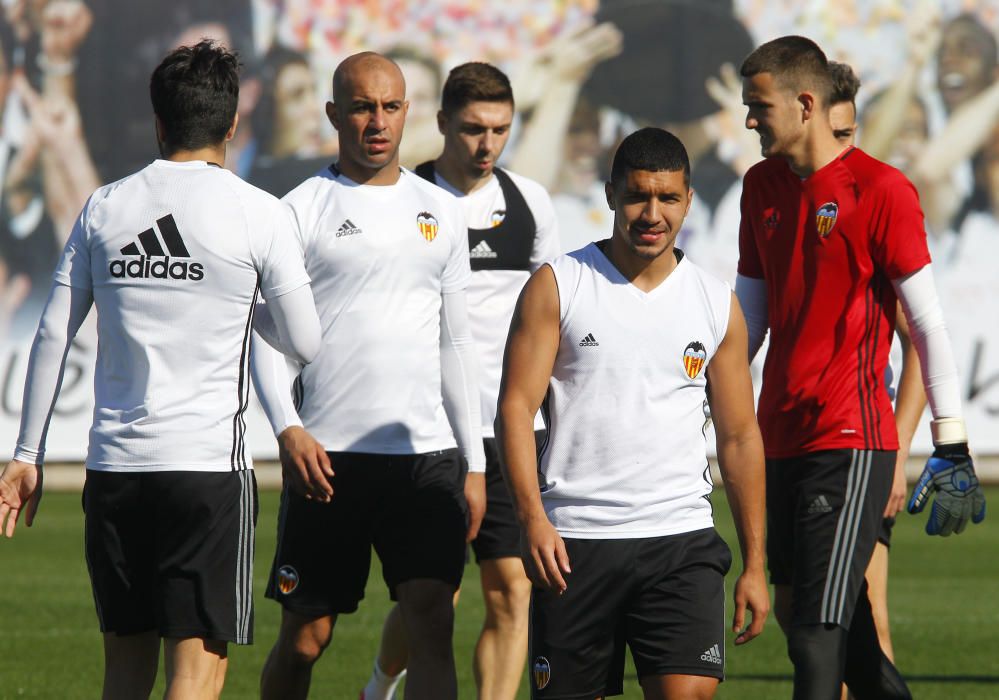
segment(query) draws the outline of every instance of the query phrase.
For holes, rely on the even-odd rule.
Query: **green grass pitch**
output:
[[[954,538],[931,538],[922,533],[925,516],[902,516],[896,526],[891,558],[890,605],[897,659],[917,699],[999,698],[999,668],[995,648],[999,616],[999,526],[991,519]],[[34,528],[21,528],[14,540],[0,540],[0,698],[98,698],[103,666],[100,640],[82,550],[83,520],[79,494],[46,494]],[[330,649],[316,668],[312,697],[355,700],[369,672],[384,615],[390,604],[376,563],[359,613],[341,618]],[[256,558],[256,645],[230,648],[230,668],[223,698],[256,698],[260,668],[278,629],[279,607],[263,598],[264,582],[275,546],[277,493],[262,492]],[[790,668],[779,629],[771,619],[760,639],[736,650],[728,639],[728,680],[720,686],[718,699],[790,698]],[[477,567],[471,563],[457,616],[455,642],[461,698],[475,698],[470,659],[483,614]],[[719,529],[735,551],[737,543],[722,492],[714,498]],[[642,697],[631,669],[624,697]],[[999,504],[999,488],[989,488],[988,498]],[[162,697],[162,672],[152,697]],[[528,698],[526,678],[519,697]]]

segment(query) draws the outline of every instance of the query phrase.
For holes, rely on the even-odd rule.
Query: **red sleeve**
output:
[[[748,177],[744,179],[740,205],[741,217],[739,235],[739,260],[737,270],[740,275],[762,280],[765,276],[753,228],[754,216],[751,204],[751,192],[753,187]]]
[[[923,215],[916,190],[909,181],[901,178],[883,184],[872,193],[870,214],[872,257],[874,261],[885,273],[889,279],[896,279],[912,273],[930,263]]]

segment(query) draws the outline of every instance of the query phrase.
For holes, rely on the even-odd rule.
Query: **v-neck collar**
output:
[[[591,243],[598,254],[596,258],[598,268],[604,271],[606,275],[613,283],[625,285],[631,294],[640,300],[648,302],[658,298],[671,286],[670,281],[676,277],[678,272],[682,273],[681,267],[686,268],[686,257],[682,250],[674,247],[672,251],[677,260],[677,266],[655,287],[647,292],[639,288],[632,282],[626,278],[605,253],[604,247],[610,243],[609,238]]]

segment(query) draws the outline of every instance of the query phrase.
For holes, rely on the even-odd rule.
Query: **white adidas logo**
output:
[[[833,509],[824,495],[820,495],[813,499],[808,508],[808,513],[811,514],[831,512]]]
[[[483,240],[470,250],[470,258],[497,258],[498,254]]]
[[[719,645],[715,644],[709,649],[704,652],[700,657],[701,660],[721,665],[723,661],[720,651]]]

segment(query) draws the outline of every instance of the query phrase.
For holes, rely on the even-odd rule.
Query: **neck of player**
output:
[[[446,148],[439,158],[434,161],[434,170],[453,187],[467,195],[479,189],[487,184],[493,176],[493,169],[491,168],[481,173],[471,173],[468,168],[455,158],[450,156]]]
[[[807,178],[833,161],[852,146],[844,147],[835,137],[832,131],[827,128],[817,130],[802,141],[800,147],[788,155],[787,159],[791,170],[802,179]]]
[[[396,184],[400,177],[399,161],[397,156],[383,166],[375,167],[370,167],[343,157],[341,150],[341,156],[336,165],[340,172],[348,178],[358,184],[376,186],[390,186]]]
[[[608,246],[604,248],[605,253],[611,262],[624,277],[632,284],[643,292],[650,292],[661,284],[672,272],[676,268],[678,263],[674,251],[674,242],[670,242],[661,254],[653,258],[648,258],[636,252],[623,237],[616,233],[611,238]]]
[[[205,161],[210,164],[224,167],[226,154],[226,148],[224,143],[213,146],[190,150],[179,150],[163,156],[165,160],[176,162]]]

